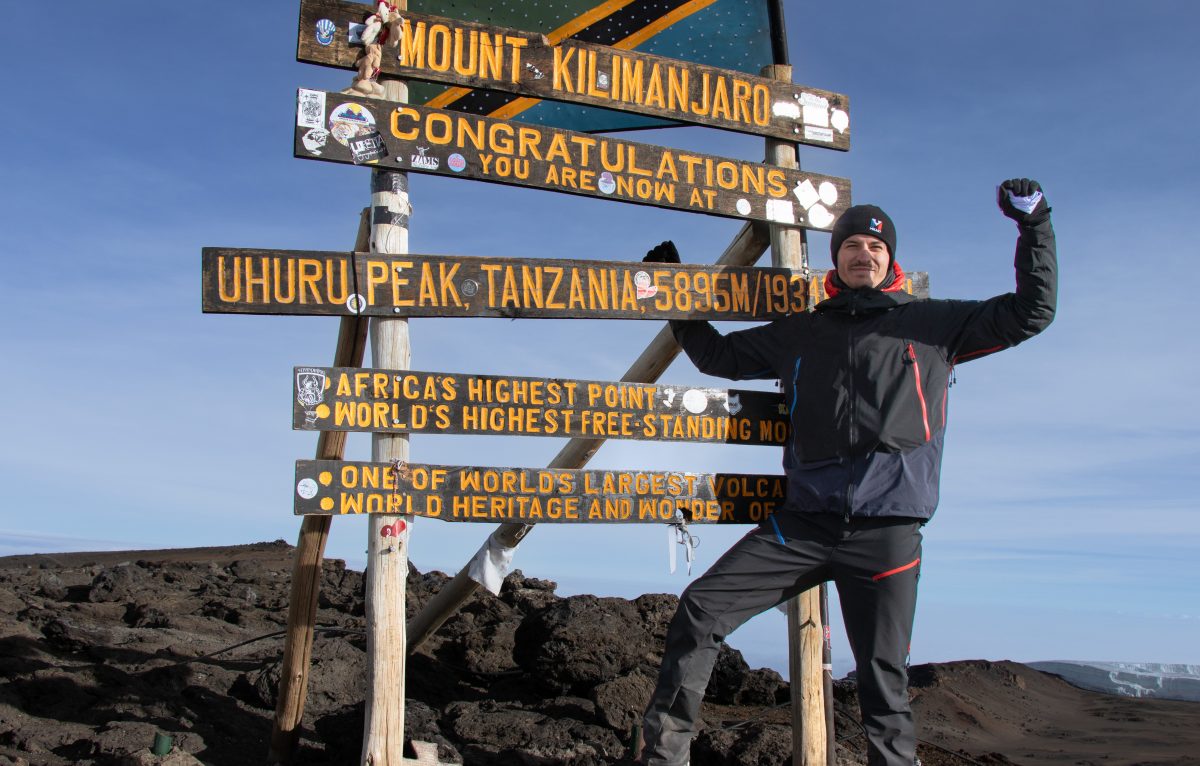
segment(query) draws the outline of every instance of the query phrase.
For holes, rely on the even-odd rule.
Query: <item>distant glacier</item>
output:
[[[1060,676],[1069,683],[1084,689],[1131,697],[1200,701],[1200,665],[1186,664],[1051,661],[1025,663],[1030,667]]]

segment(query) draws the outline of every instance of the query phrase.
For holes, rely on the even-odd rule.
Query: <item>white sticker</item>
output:
[[[657,286],[652,284],[652,280],[649,274],[644,271],[638,271],[634,277],[634,282],[636,289],[636,295],[637,299],[643,299],[653,297],[659,292]]]
[[[832,206],[836,203],[838,196],[838,192],[836,186],[832,183],[828,181],[824,181],[819,186],[818,191],[821,202],[828,206]]]
[[[345,306],[353,314],[357,314],[363,311],[367,307],[366,299],[361,294],[353,294],[347,298]]]
[[[766,201],[766,216],[768,220],[777,223],[792,224],[796,223],[794,208],[793,204],[786,200],[779,200],[771,199]]]
[[[834,139],[833,130],[829,128],[823,128],[806,125],[804,131],[805,139],[827,142],[832,142]]]
[[[777,117],[780,116],[789,118],[795,120],[800,118],[801,112],[799,105],[793,102],[785,101],[777,101],[772,106],[772,114]]]
[[[804,105],[803,110],[803,122],[807,125],[812,125],[820,127],[828,127],[829,123],[829,113],[827,108],[823,106]]]
[[[326,109],[325,92],[304,89],[300,89],[298,93],[297,114],[297,126],[309,128],[324,128]]]
[[[804,209],[808,209],[820,199],[820,194],[809,179],[805,179],[803,182],[799,182],[793,190],[793,193]]]
[[[744,198],[739,198],[736,203],[736,209],[738,213],[744,216],[750,214],[752,210],[751,202]]]
[[[725,409],[732,415],[736,415],[741,411],[742,407],[739,393],[726,393]]]
[[[707,396],[702,391],[695,389],[689,389],[684,393],[682,401],[684,409],[693,414],[700,414],[707,410],[708,404]]]
[[[318,490],[317,482],[311,478],[305,478],[298,482],[296,490],[298,495],[305,500],[313,498],[317,494]]]
[[[320,156],[321,150],[325,147],[329,132],[322,128],[318,127],[309,130],[302,138],[303,145],[307,151],[314,155]]]
[[[366,24],[352,22],[348,24],[348,43],[352,45],[362,45],[362,34],[366,28]]]
[[[819,228],[828,228],[836,218],[821,204],[817,204],[808,210],[809,220],[812,225]]]
[[[801,92],[799,99],[800,103],[804,106],[811,106],[824,108],[828,108],[829,102],[827,98],[816,94]]]
[[[838,109],[832,110],[830,121],[833,127],[840,133],[845,132],[849,124],[849,119],[848,115],[844,110]]]

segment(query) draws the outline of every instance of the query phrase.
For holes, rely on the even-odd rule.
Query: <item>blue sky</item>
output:
[[[982,298],[1011,289],[1014,228],[993,206],[994,186],[1011,175],[1039,178],[1055,211],[1062,279],[1059,316],[1048,332],[1019,348],[960,368],[951,399],[941,509],[928,527],[913,657],[916,662],[968,658],[1200,662],[1200,502],[1197,498],[1200,410],[1195,403],[1198,346],[1191,321],[1197,259],[1199,85],[1194,41],[1200,10],[1191,2],[959,3],[788,3],[795,81],[844,93],[852,100],[853,146],[849,154],[803,149],[805,168],[852,179],[855,201],[881,204],[897,223],[899,259],[909,269],[928,271],[936,297]],[[291,158],[294,88],[340,89],[350,75],[294,62],[296,6],[294,2],[106,5],[103,24],[54,25],[52,50],[40,34],[55,17],[50,5],[11,8],[0,77],[14,96],[0,130],[5,156],[0,176],[0,344],[7,415],[0,455],[0,553],[230,544],[297,537],[290,505],[293,460],[313,456],[314,435],[290,431],[290,368],[330,363],[338,321],[324,318],[205,316],[200,313],[200,248],[214,246],[344,250],[353,243],[358,210],[368,202],[368,171]],[[634,260],[661,239],[675,239],[688,262],[712,262],[739,228],[735,221],[449,179],[413,176],[412,252]],[[414,368],[616,380],[660,326],[654,322],[413,320]],[[561,582],[560,592],[622,595],[683,589],[687,576],[668,576],[664,531],[644,526],[545,527],[523,542],[515,563],[528,574]],[[609,442],[593,466],[758,472],[778,471],[777,449]],[[561,448],[555,439],[420,436],[412,444],[414,462],[540,466]],[[491,528],[420,521],[412,538],[411,558],[420,569],[458,570]],[[762,158],[762,139],[688,127],[639,133],[637,140],[750,159]],[[754,664],[784,667],[786,641],[781,616],[770,612],[732,637]],[[328,555],[363,562],[365,523],[335,519]],[[698,566],[709,565],[741,532],[702,528]],[[665,382],[713,384],[683,360],[668,369]],[[828,237],[811,236],[812,262],[826,264]],[[353,435],[348,457],[367,459],[369,436]],[[835,649],[840,673],[850,656],[839,632]]]

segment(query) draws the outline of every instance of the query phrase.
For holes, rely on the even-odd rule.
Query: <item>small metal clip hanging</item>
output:
[[[684,548],[685,558],[687,565],[688,576],[691,575],[695,549],[699,546],[700,539],[691,533],[683,513],[677,509],[675,515],[674,521],[668,523],[667,531],[669,564],[670,573],[674,574],[677,567],[677,557],[676,546],[681,544]]]

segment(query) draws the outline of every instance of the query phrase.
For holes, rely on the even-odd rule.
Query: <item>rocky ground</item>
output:
[[[0,764],[264,764],[277,688],[291,564],[291,546],[280,542],[223,548],[0,557]],[[499,596],[477,595],[408,661],[407,736],[438,743],[441,759],[476,766],[616,766],[627,763],[630,734],[650,691],[675,597],[655,593],[635,599],[556,596],[554,583],[513,573]],[[920,755],[926,766],[971,764],[1200,764],[1200,703],[1122,698],[1087,692],[1019,664],[975,661],[913,667],[911,692],[920,727]],[[365,656],[363,574],[326,561],[309,691],[297,764],[357,764],[362,737]],[[790,763],[788,686],[775,671],[749,669],[737,651],[724,647],[708,692],[704,730],[693,745],[693,766],[779,766]],[[864,764],[852,682],[836,684],[840,765]],[[446,575],[413,571],[409,576],[408,609],[414,613],[439,589]],[[161,759],[148,752],[156,734],[171,735],[175,750]]]

